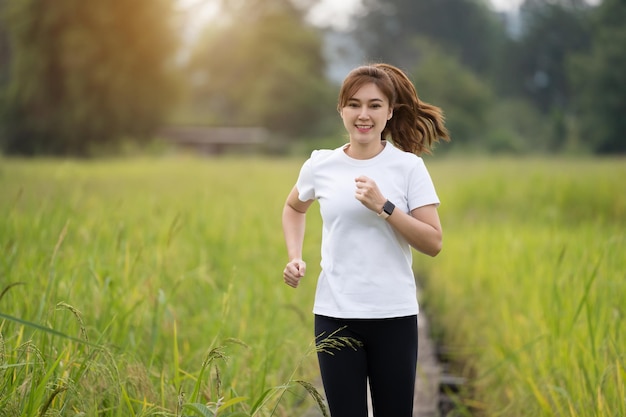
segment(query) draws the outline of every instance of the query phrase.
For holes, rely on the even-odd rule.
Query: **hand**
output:
[[[361,202],[364,206],[378,214],[382,211],[383,206],[387,200],[380,191],[375,181],[365,176],[360,176],[355,179],[356,185],[356,189],[355,198]]]
[[[283,277],[286,284],[294,288],[297,288],[302,277],[304,277],[306,270],[306,264],[303,260],[299,259],[294,259],[288,262],[283,272]]]

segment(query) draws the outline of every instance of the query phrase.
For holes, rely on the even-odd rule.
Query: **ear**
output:
[[[387,119],[388,120],[390,120],[393,116],[393,109],[390,109],[389,112]]]

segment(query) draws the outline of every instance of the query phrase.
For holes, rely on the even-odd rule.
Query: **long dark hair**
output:
[[[355,68],[350,72],[344,81],[339,94],[338,105],[339,110],[345,106],[350,98],[365,84],[374,83],[388,99],[393,111],[393,116],[388,122],[381,135],[381,140],[388,139],[401,149],[415,154],[430,153],[433,145],[440,140],[449,141],[450,137],[447,129],[444,124],[444,118],[442,110],[438,107],[419,100],[416,89],[413,84],[404,72],[398,68],[389,64],[378,63]]]

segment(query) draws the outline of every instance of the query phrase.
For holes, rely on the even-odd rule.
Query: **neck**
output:
[[[354,159],[364,160],[373,158],[381,152],[385,147],[386,141],[381,141],[367,144],[362,144],[350,142],[344,149],[344,152],[349,156]]]

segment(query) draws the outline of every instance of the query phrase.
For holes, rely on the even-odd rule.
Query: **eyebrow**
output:
[[[380,98],[374,98],[372,99],[366,100],[364,101],[373,102],[377,101],[380,102],[384,102],[384,100]],[[348,102],[353,101],[357,101],[359,102],[363,100],[361,100],[353,97],[348,99]]]

